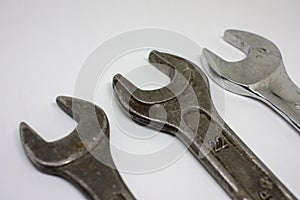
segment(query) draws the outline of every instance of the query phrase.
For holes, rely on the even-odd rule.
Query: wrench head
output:
[[[51,172],[50,168],[57,168],[72,162],[83,156],[97,147],[105,137],[109,137],[109,125],[108,120],[103,110],[97,106],[89,102],[74,98],[63,96],[59,96],[56,100],[59,107],[67,114],[75,120],[78,124],[77,126],[70,134],[63,138],[53,142],[47,142],[34,131],[29,125],[24,122],[20,123],[20,131],[21,141],[25,150],[26,154],[32,163],[39,169],[46,172]]]
[[[190,129],[197,130],[199,117],[199,109],[209,114],[213,105],[211,101],[208,82],[207,78],[203,72],[194,64],[183,58],[173,55],[156,51],[152,51],[149,55],[148,59],[151,64],[170,78],[170,83],[164,87],[153,90],[143,90],[138,88],[120,74],[115,75],[113,79],[113,88],[116,96],[121,106],[124,110],[135,122],[170,134],[175,135],[184,127],[189,127]]]
[[[225,41],[242,51],[246,55],[245,59],[235,62],[230,62],[226,61],[207,49],[203,49],[201,60],[203,65],[206,70],[217,83],[226,89],[233,92],[244,95],[249,95],[248,90],[252,86],[271,79],[273,74],[282,66],[282,57],[278,48],[270,41],[256,34],[238,30],[226,30],[224,36]]]

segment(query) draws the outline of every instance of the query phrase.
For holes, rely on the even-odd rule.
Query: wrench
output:
[[[228,62],[219,57],[207,49],[203,49],[201,60],[206,72],[222,87],[234,93],[255,98],[263,102],[272,108],[291,124],[300,133],[300,90],[292,81],[289,77],[285,69],[280,51],[272,42],[262,37],[255,34],[238,30],[226,30],[224,34],[224,40],[231,44],[246,54],[246,58],[240,61],[234,62]]]
[[[36,168],[45,173],[62,177],[69,181],[77,187],[84,193],[86,197],[92,200],[131,200],[135,199],[126,186],[115,167],[110,153],[109,142],[109,123],[105,113],[101,108],[89,102],[74,98],[63,96],[59,96],[56,100],[57,104],[62,110],[76,121],[79,125],[69,135],[59,140],[52,142],[47,142],[43,139],[31,128],[24,121],[20,125],[20,133],[23,146],[27,156]],[[105,159],[106,163],[102,163],[99,159]]]
[[[187,146],[190,151],[196,158],[208,171],[224,189],[232,199],[253,199],[257,200],[292,199],[297,199],[275,176],[250,150],[237,136],[221,118],[214,107],[210,96],[209,85],[207,78],[203,72],[194,64],[182,58],[169,54],[156,51],[152,51],[149,56],[149,62],[162,72],[169,76],[171,80],[167,86],[154,90],[142,90],[138,88],[120,74],[115,75],[113,79],[113,87],[116,97],[125,113],[131,117],[135,122],[175,136]]]

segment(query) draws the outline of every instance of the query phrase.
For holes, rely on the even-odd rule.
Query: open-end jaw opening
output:
[[[191,71],[189,67],[190,63],[188,63],[180,58],[169,54],[163,53],[156,51],[152,51],[149,55],[149,62],[155,67],[170,78],[170,83],[166,86],[159,89],[151,90],[143,90],[138,88],[127,79],[119,74],[115,75],[113,79],[113,87],[117,94],[118,95],[129,95],[138,102],[145,104],[155,104],[165,102],[169,100],[174,98],[183,92],[189,84],[191,77]]]
[[[77,126],[70,134],[63,138],[52,142],[47,142],[34,131],[29,125],[24,122],[20,123],[20,132],[21,140],[27,156],[36,167],[44,171],[52,167],[59,167],[74,161],[93,149],[100,144],[104,137],[109,137],[109,126],[107,118],[103,110],[100,108],[89,102],[71,97],[59,96],[56,100],[57,103],[62,110],[78,122]]]

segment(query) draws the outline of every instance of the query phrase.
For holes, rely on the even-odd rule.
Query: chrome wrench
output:
[[[231,44],[246,54],[246,58],[240,61],[234,62],[227,62],[207,49],[203,49],[202,58],[202,64],[205,68],[207,73],[222,87],[232,92],[257,99],[263,102],[272,108],[291,124],[300,133],[300,90],[290,78],[286,72],[281,54],[277,46],[267,39],[255,34],[238,30],[226,30],[224,36],[225,41]]]

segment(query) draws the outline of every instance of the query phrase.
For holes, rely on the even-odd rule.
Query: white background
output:
[[[117,34],[137,28],[154,27],[173,30],[188,36],[202,47],[207,47],[228,60],[237,60],[244,58],[242,54],[224,42],[221,37],[225,29],[234,28],[257,33],[273,41],[281,51],[287,71],[295,83],[300,86],[299,54],[300,50],[300,1],[294,0],[247,0],[174,1],[170,2],[164,1],[70,1],[65,0],[49,1],[26,1],[0,0],[0,68],[1,107],[0,118],[1,123],[0,156],[0,199],[6,200],[29,199],[86,199],[77,189],[63,179],[43,174],[36,170],[26,157],[21,144],[18,129],[19,122],[26,120],[46,140],[53,141],[66,135],[77,125],[59,110],[54,101],[57,95],[73,95],[77,75],[84,62],[93,50],[102,43]],[[286,122],[269,108],[257,101],[226,92],[211,82],[213,100],[215,105],[227,122],[236,133],[296,196],[300,198],[300,161],[299,157],[300,147],[300,135]],[[137,199],[230,199],[227,195],[188,151],[173,164],[163,169],[151,173],[135,174],[122,172],[121,176]],[[123,132],[115,127],[117,123],[112,123],[112,141],[137,152],[143,152],[143,146],[126,145],[126,140],[119,141],[117,135]],[[112,108],[110,103],[102,103],[100,99],[106,96],[102,95],[95,98],[95,102],[110,113]],[[148,72],[153,78],[162,77],[160,84],[166,84],[167,80],[157,72]],[[157,141],[169,140],[169,136],[157,133]],[[139,127],[124,116],[123,122],[133,127]],[[197,65],[201,51],[196,55],[190,55]],[[152,130],[140,129],[146,131],[142,134],[154,134]],[[225,92],[226,102],[218,100]],[[137,60],[146,58],[136,55]],[[110,80],[106,79],[106,84],[111,85]],[[118,115],[122,115],[122,111],[116,111]],[[131,77],[132,82],[138,81]],[[178,147],[183,148],[179,141]]]

